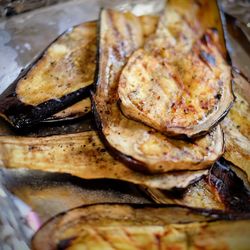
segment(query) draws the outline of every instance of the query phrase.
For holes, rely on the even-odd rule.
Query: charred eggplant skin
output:
[[[71,32],[75,28],[79,26],[77,25],[67,30],[59,36],[51,43],[46,47],[44,51],[40,53],[40,55],[35,58],[35,60],[24,69],[22,70],[16,80],[3,92],[0,97],[0,116],[6,120],[17,130],[31,127],[37,124],[41,121],[64,109],[69,106],[74,104],[85,98],[89,97],[93,84],[87,86],[60,97],[56,99],[51,99],[47,101],[41,103],[35,106],[22,102],[18,97],[16,90],[17,85],[20,80],[24,78],[27,74],[43,57],[50,46],[56,42],[63,36]],[[93,24],[96,22],[89,22],[88,24]]]
[[[73,104],[83,99],[88,97],[91,89],[92,85],[86,87],[78,90],[60,98],[61,99],[52,99],[36,106],[30,105],[25,104],[17,98],[15,93],[6,94],[6,98],[2,101],[0,101],[0,112],[5,115],[1,115],[8,121],[17,129],[21,129],[33,126],[43,120]]]
[[[250,190],[247,189],[242,180],[236,174],[231,168],[232,164],[223,158],[222,158],[214,164],[211,169],[207,179],[210,185],[214,187],[215,190],[218,194],[220,198],[225,205],[226,210],[231,211],[238,213],[250,213]]]

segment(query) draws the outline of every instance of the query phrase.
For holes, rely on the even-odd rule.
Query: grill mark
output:
[[[136,245],[135,244],[136,242],[135,241],[130,234],[126,229],[127,228],[122,228],[122,230],[127,237],[132,243],[132,245],[138,249],[139,250],[144,250],[140,248]]]
[[[195,26],[194,27],[185,15],[180,16],[182,17],[184,21],[193,32],[195,36],[197,36],[195,35],[199,32],[199,28],[198,30]]]
[[[114,51],[115,57],[118,59],[116,60],[122,61],[123,57],[123,55],[119,52],[122,51],[126,51],[126,48],[124,47],[124,43],[119,42],[119,41],[123,41],[121,34],[118,29],[115,22],[115,18],[114,13],[109,11],[108,13],[107,11],[110,21],[110,23],[116,39],[116,44],[120,44],[118,45],[121,46],[122,49],[120,50],[115,46],[112,47],[113,53]]]
[[[189,91],[179,76],[175,73],[174,73],[170,75],[172,76],[172,77],[180,88],[190,96],[190,92]]]
[[[109,244],[110,247],[114,250],[116,250],[116,248],[111,240],[110,242],[109,240],[106,236],[101,234],[97,228],[92,228],[92,229],[95,233],[97,235],[105,242],[108,244]]]
[[[132,51],[134,51],[136,49],[136,45],[134,40],[134,36],[132,32],[132,30],[130,24],[126,23],[126,27],[125,25],[128,35],[129,33],[129,37],[133,38],[130,40],[132,41],[131,45],[132,45],[130,49]]]

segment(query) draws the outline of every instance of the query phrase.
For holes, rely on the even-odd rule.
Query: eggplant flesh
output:
[[[231,162],[241,169],[246,173],[248,177],[248,181],[250,182],[250,115],[250,109],[249,102],[250,104],[249,94],[249,90],[250,83],[245,80],[242,76],[235,74],[234,78],[235,86],[234,91],[236,98],[235,103],[226,118],[222,121],[221,125],[223,129],[225,140],[225,154],[223,155],[225,159]]]
[[[101,204],[78,208],[59,215],[55,217],[44,225],[35,235],[32,240],[32,249],[36,250],[43,249],[53,250],[58,249],[136,249],[202,249],[206,250],[213,249],[248,249],[250,244],[250,233],[249,229],[250,223],[249,219],[244,219],[230,221],[226,219],[220,220],[215,220],[218,215],[211,216],[200,213],[196,211],[178,207],[160,207],[156,208],[149,205],[131,205]]]
[[[84,116],[90,113],[91,111],[91,102],[90,98],[86,98],[82,100],[55,114],[43,121],[44,122],[55,122],[69,120],[76,119]]]
[[[91,22],[78,25],[71,30],[63,34],[57,39],[39,56],[37,60],[21,73],[17,80],[0,96],[0,115],[13,125],[14,127],[19,129],[31,126],[53,115],[71,105],[88,97],[94,78],[94,74],[96,66],[96,22]]]
[[[202,178],[203,176],[208,174],[208,170],[190,171],[182,171],[174,172],[158,175],[149,175],[131,170],[122,163],[114,159],[106,150],[95,131],[86,131],[86,132],[71,134],[41,137],[7,136],[0,136],[0,166],[12,169],[20,169],[24,168],[28,169],[45,171],[57,173],[65,173],[85,179],[99,179],[101,178],[122,180],[137,184],[169,190],[175,188],[183,189]]]
[[[230,108],[234,99],[232,91],[232,82],[231,68],[220,50],[222,46],[219,42],[219,37],[218,32],[212,29],[207,29],[201,38],[199,35],[202,29],[198,16],[199,8],[204,8],[204,6],[195,4],[183,12],[182,8],[186,8],[181,1],[181,7],[174,3],[172,7],[171,2],[166,7],[166,13],[161,17],[158,28],[153,36],[145,43],[144,48],[137,50],[129,59],[120,76],[118,92],[121,102],[122,111],[128,117],[144,123],[149,126],[170,136],[181,136],[194,137],[206,133],[224,117]],[[214,1],[201,1],[211,5],[217,4]],[[219,18],[219,10],[214,14],[214,18]],[[193,14],[192,18],[188,18],[191,12]],[[197,10],[193,11],[196,6]]]
[[[125,162],[128,166],[137,170],[152,173],[161,173],[173,170],[194,170],[206,168],[214,162],[223,152],[223,134],[219,125],[207,135],[192,141],[185,141],[170,139],[158,132],[138,122],[126,118],[121,112],[117,103],[119,98],[117,93],[119,76],[124,65],[129,57],[137,48],[142,46],[143,42],[143,33],[139,19],[131,14],[126,14],[104,9],[101,14],[99,56],[98,80],[96,86],[96,91],[93,97],[93,108],[97,126],[105,144],[113,154],[121,160]]]

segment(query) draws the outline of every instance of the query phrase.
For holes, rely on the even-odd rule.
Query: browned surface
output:
[[[199,214],[187,209],[174,207],[156,208],[144,206],[140,206],[118,205],[112,204],[110,205],[98,205],[79,208],[60,215],[56,217],[44,226],[34,237],[32,243],[32,249],[38,250],[45,248],[49,250],[56,249],[132,249],[147,249],[151,250],[164,249],[201,249],[206,250],[225,249],[248,249],[250,243],[249,220],[231,221],[220,221],[210,222],[208,221],[211,217]]]
[[[198,15],[208,5],[214,5],[216,1],[202,1],[206,2],[206,6],[200,5],[194,3],[187,8],[183,2],[178,5],[176,2],[167,4],[165,15],[162,16],[155,34],[145,43],[144,48],[136,51],[129,59],[120,76],[118,92],[121,100],[123,113],[128,117],[144,123],[151,127],[168,135],[174,136],[186,135],[190,137],[196,136],[205,133],[222,118],[233,102],[233,96],[231,88],[231,68],[223,57],[224,45],[220,43],[217,31],[210,29],[204,31],[205,27],[210,27],[210,22],[206,23],[204,29]],[[219,17],[218,9],[214,8],[211,17],[215,19]],[[192,12],[192,19],[190,16]]]
[[[95,131],[89,131],[80,133],[56,136],[51,136],[38,138],[32,137],[4,136],[0,136],[0,165],[9,168],[18,169],[23,168],[53,172],[66,173],[85,179],[93,179],[106,178],[123,180],[138,184],[142,184],[147,186],[166,189],[171,189],[175,187],[180,188],[185,188],[190,184],[200,179],[203,175],[207,174],[207,170],[202,170],[194,172],[190,171],[178,172],[174,172],[158,175],[147,175],[131,170],[119,161],[115,160],[106,150]]]
[[[154,173],[160,173],[175,170],[194,170],[206,168],[214,162],[223,152],[223,138],[221,130],[219,126],[206,136],[193,141],[188,142],[179,140],[172,140],[142,124],[126,118],[121,112],[117,104],[118,98],[117,92],[118,80],[122,67],[125,63],[129,55],[137,48],[141,46],[143,42],[142,29],[139,20],[131,14],[124,14],[113,11],[108,11],[104,10],[101,15],[100,44],[99,71],[99,76],[96,93],[94,97],[97,124],[102,128],[102,132],[109,148],[121,159],[127,162],[129,166],[138,168],[143,171]]]
[[[59,98],[79,89],[87,86],[93,83],[94,77],[96,53],[96,23],[94,22],[82,24],[74,28],[72,32],[66,33],[50,46],[43,58],[33,67],[25,77],[19,81],[16,90],[18,97],[24,104],[37,105],[46,101]]]

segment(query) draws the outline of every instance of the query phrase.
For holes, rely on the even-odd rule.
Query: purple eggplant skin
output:
[[[222,158],[214,164],[211,168],[207,180],[210,186],[212,186],[224,204],[227,211],[233,211],[237,213],[250,213],[250,191],[245,185],[242,179],[233,171],[231,167],[235,167],[234,165],[223,158]]]
[[[35,106],[23,103],[18,97],[16,90],[17,85],[20,80],[24,78],[33,67],[42,59],[48,48],[60,38],[64,35],[71,32],[77,25],[65,31],[46,47],[44,51],[40,53],[40,55],[36,57],[34,61],[29,64],[26,68],[22,70],[17,78],[0,96],[0,116],[9,122],[15,129],[20,130],[31,127],[37,124],[41,121],[66,108],[85,98],[89,97],[93,84],[87,86],[79,89],[61,97],[56,99],[51,99]]]
[[[9,93],[5,92],[6,95],[0,97],[0,111],[7,120],[17,129],[22,129],[26,128],[31,127],[37,124],[41,121],[60,111],[73,104],[89,96],[90,91],[93,85],[88,86],[80,89],[76,91],[62,97],[58,99],[52,99],[36,106],[30,105],[25,104],[18,99],[15,93]]]

